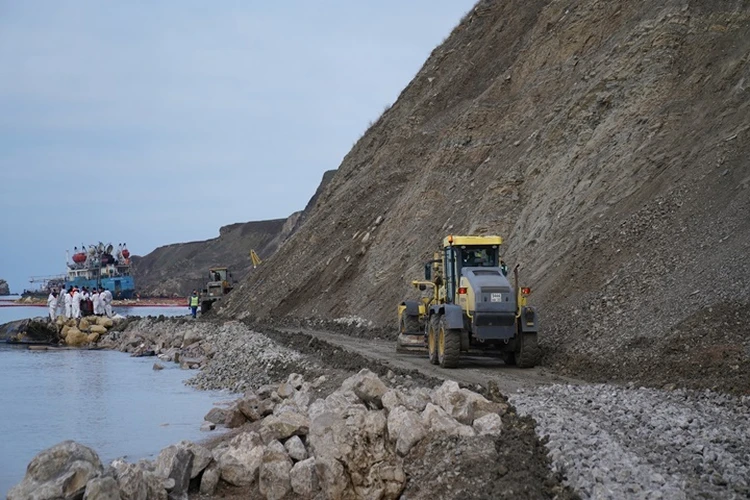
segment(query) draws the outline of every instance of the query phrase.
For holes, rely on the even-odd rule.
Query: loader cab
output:
[[[227,275],[228,271],[227,268],[210,268],[209,271],[209,281],[227,281]]]
[[[232,275],[226,267],[218,267],[214,268],[210,268],[208,274],[208,279],[203,293],[209,297],[220,297],[230,292],[233,287]]]
[[[443,257],[445,278],[446,298],[446,303],[455,303],[457,294],[457,288],[463,268],[490,267],[498,268],[500,262],[499,255],[499,247],[502,242],[500,237],[467,236],[463,237],[457,236],[448,236],[444,241]]]

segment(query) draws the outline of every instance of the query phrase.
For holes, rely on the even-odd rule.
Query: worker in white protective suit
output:
[[[56,315],[59,316],[64,316],[65,310],[64,304],[65,300],[64,299],[65,291],[64,286],[59,290],[57,290],[57,310]]]
[[[111,305],[113,298],[111,291],[105,290],[99,295],[102,297],[102,301],[104,309],[104,313],[105,313],[107,317],[111,318],[113,315],[112,305]]]
[[[78,289],[74,287],[72,297],[72,308],[71,310],[73,318],[78,319],[81,317],[81,311],[80,307],[82,298],[82,296]]]
[[[99,290],[95,287],[92,291],[91,298],[93,305],[93,314],[99,316],[102,314],[101,309],[101,299]]]
[[[47,300],[47,304],[49,313],[50,320],[54,322],[56,318],[56,314],[58,303],[58,296],[57,292],[53,290],[50,293]]]
[[[73,287],[68,291],[64,295],[65,318],[68,319],[72,318],[72,303]]]

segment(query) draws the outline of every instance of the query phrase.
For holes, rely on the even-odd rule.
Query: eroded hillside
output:
[[[750,5],[743,1],[616,2],[589,0],[573,3],[510,0],[480,2],[432,54],[392,107],[374,124],[348,154],[300,228],[261,269],[251,275],[224,310],[231,315],[335,317],[356,314],[380,324],[393,324],[397,302],[414,293],[406,283],[420,274],[423,263],[447,233],[498,233],[506,237],[505,261],[522,264],[523,281],[534,288],[533,301],[542,313],[545,364],[594,378],[653,377],[693,364],[700,367],[682,376],[704,387],[706,376],[723,369],[727,385],[748,384],[750,267],[750,108]]]

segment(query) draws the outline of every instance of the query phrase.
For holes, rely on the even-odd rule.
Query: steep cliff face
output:
[[[225,314],[282,315],[333,317],[355,313],[381,324],[393,324],[396,302],[413,293],[407,284],[448,233],[498,233],[506,237],[505,261],[522,264],[523,281],[534,288],[533,301],[542,314],[546,363],[580,367],[584,362],[607,369],[622,351],[639,352],[642,365],[659,364],[657,352],[679,337],[683,345],[698,344],[704,357],[711,346],[732,345],[727,355],[747,358],[747,328],[735,315],[747,305],[750,294],[750,155],[750,5],[740,0],[640,2],[481,1],[433,53],[393,106],[373,125],[349,153],[302,226],[262,269],[250,276],[225,309]],[[697,327],[719,321],[715,329]]]
[[[285,219],[239,223],[221,227],[219,231],[219,237],[204,241],[172,244],[160,247],[143,257],[137,256],[132,257],[134,278],[140,293],[153,296],[185,296],[195,289],[201,289],[206,281],[209,268],[213,266],[228,266],[235,280],[243,280],[252,270],[252,264],[248,254],[253,248],[263,260],[270,257],[279,247],[299,226],[299,222],[311,208],[320,192],[333,177],[335,170],[325,172],[323,179],[317,191],[303,211],[296,212]]]
[[[0,296],[5,295],[10,295],[10,291],[8,283],[4,280],[0,279]]]

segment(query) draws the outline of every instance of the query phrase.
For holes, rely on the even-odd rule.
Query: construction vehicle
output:
[[[254,249],[250,249],[249,256],[251,260],[254,270],[259,265],[263,262],[262,261]]]
[[[445,368],[457,368],[461,354],[479,351],[500,353],[506,364],[514,364],[522,368],[533,367],[538,363],[539,351],[537,344],[538,318],[537,311],[526,303],[531,289],[519,286],[519,265],[513,269],[514,283],[512,287],[507,277],[507,267],[500,257],[501,236],[454,236],[444,238],[441,252],[436,252],[432,260],[426,263],[424,280],[413,281],[412,285],[422,292],[421,300],[408,300],[398,304],[399,333],[396,351],[427,350],[430,362]]]
[[[201,294],[200,305],[202,314],[210,311],[214,303],[229,293],[233,288],[236,282],[232,281],[232,276],[227,267],[214,267],[209,269],[209,278]]]

